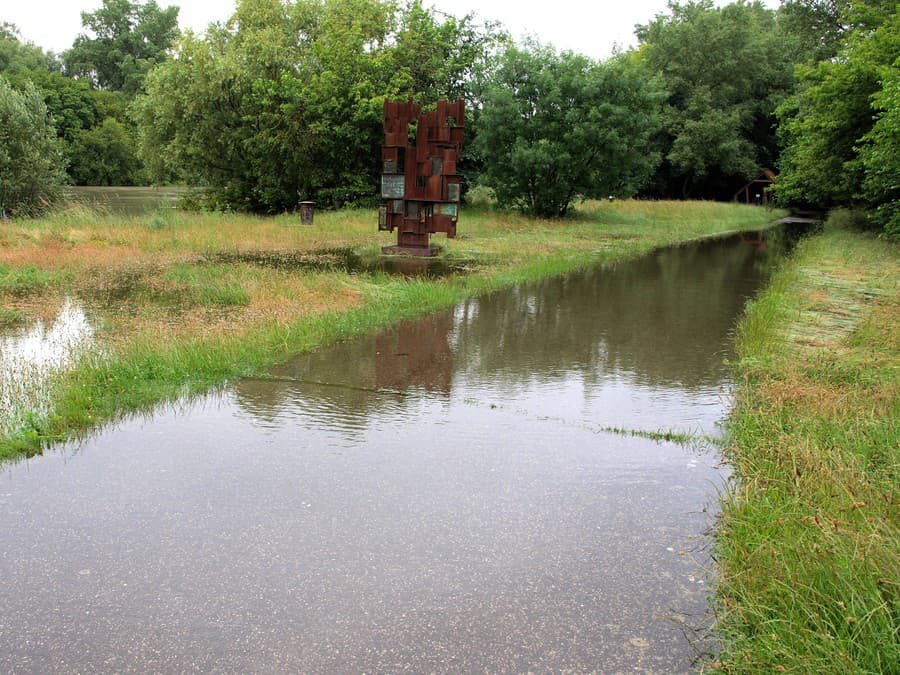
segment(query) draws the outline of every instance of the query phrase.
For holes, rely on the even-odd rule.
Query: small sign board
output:
[[[403,199],[405,195],[405,175],[395,175],[383,174],[381,189],[383,199]]]

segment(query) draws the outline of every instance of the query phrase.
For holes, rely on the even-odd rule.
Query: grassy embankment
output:
[[[900,252],[896,246],[869,237],[829,228],[823,234],[801,243],[794,257],[776,275],[767,291],[750,305],[738,333],[740,392],[731,421],[733,444],[730,451],[738,480],[735,490],[725,496],[718,545],[723,580],[719,589],[720,625],[725,646],[720,667],[727,672],[895,673],[900,665],[900,391]]]
[[[349,248],[369,261],[377,259],[382,245],[393,243],[394,236],[376,232],[374,211],[347,211],[316,214],[314,227],[300,227],[295,216],[264,218],[219,214],[164,213],[138,218],[104,216],[77,210],[44,220],[18,222],[0,229],[0,298],[4,324],[54,317],[68,297],[84,305],[95,327],[94,347],[45,385],[29,389],[52,403],[23,400],[0,421],[0,459],[37,452],[46,443],[71,437],[125,413],[147,409],[151,405],[208,390],[232,378],[258,373],[291,355],[404,319],[450,306],[460,300],[516,283],[563,273],[600,262],[635,256],[654,248],[726,231],[763,228],[774,216],[772,211],[728,204],[653,202],[584,203],[566,222],[541,221],[488,210],[464,209],[457,240],[435,237],[444,258],[464,269],[436,280],[377,273],[352,273],[328,265],[340,257],[332,251]]]

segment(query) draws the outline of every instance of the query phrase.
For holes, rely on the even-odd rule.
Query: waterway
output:
[[[736,237],[669,249],[642,258],[471,300],[447,312],[298,358],[259,379],[238,381],[216,393],[117,423],[88,438],[0,468],[0,670],[11,672],[148,671],[363,672],[688,671],[711,642],[709,598],[716,579],[709,550],[718,494],[728,476],[715,440],[729,408],[732,331],[744,303],[764,284],[780,235]],[[661,430],[682,434],[680,444],[653,435]]]

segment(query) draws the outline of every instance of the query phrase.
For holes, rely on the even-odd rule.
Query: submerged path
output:
[[[0,669],[20,672],[225,670],[298,671],[686,671],[697,657],[708,625],[708,530],[723,477],[716,448],[604,432],[609,426],[636,431],[672,430],[698,439],[716,434],[729,400],[728,356],[736,314],[766,278],[764,239],[754,237],[693,245],[469,301],[448,312],[297,359],[258,379],[241,381],[219,393],[116,425],[86,440],[4,468],[0,490],[0,636]]]

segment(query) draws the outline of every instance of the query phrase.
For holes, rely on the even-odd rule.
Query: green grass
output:
[[[718,594],[719,628],[724,647],[718,666],[725,672],[896,672],[900,659],[900,367],[900,260],[897,247],[869,236],[833,229],[802,243],[792,260],[776,275],[767,291],[750,305],[738,333],[740,391],[730,422],[731,442],[728,452],[738,478],[734,489],[725,496],[716,549],[723,574]]]
[[[166,277],[175,284],[176,292],[185,302],[210,307],[244,306],[250,304],[250,296],[242,283],[245,277],[251,276],[250,271],[240,266],[199,266],[182,264],[173,266]]]
[[[51,282],[51,275],[45,271],[30,265],[18,267],[11,267],[7,265],[0,265],[0,293],[8,294],[14,296],[23,296],[38,293],[47,288]]]
[[[0,328],[19,325],[25,322],[25,315],[22,311],[12,308],[0,308]]]
[[[160,402],[200,393],[235,378],[259,374],[292,355],[452,305],[464,299],[613,260],[636,256],[653,249],[729,231],[764,228],[777,216],[774,212],[727,203],[620,202],[582,204],[573,218],[562,221],[536,220],[483,208],[463,210],[458,239],[435,238],[443,258],[467,269],[438,279],[407,278],[378,273],[345,273],[328,266],[293,269],[289,266],[256,264],[252,261],[316,257],[349,248],[364,259],[378,258],[381,246],[392,243],[394,236],[376,231],[374,210],[351,210],[317,214],[314,227],[299,227],[296,217],[287,215],[268,219],[226,214],[167,213],[162,227],[159,213],[142,218],[88,217],[82,209],[8,228],[0,262],[6,269],[47,280],[43,291],[31,294],[27,311],[50,317],[61,296],[72,296],[86,305],[95,322],[94,349],[51,378],[49,413],[29,416],[25,427],[0,435],[0,459],[38,452],[47,444],[77,436],[128,413],[149,409]],[[15,307],[12,293],[0,294],[6,306]]]

